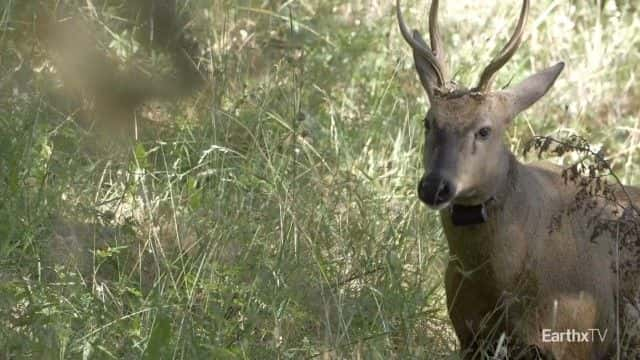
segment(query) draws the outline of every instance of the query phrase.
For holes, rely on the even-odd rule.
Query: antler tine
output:
[[[432,66],[437,78],[437,87],[443,87],[445,84],[445,80],[443,72],[438,59],[435,57],[433,52],[424,45],[424,46],[416,40],[407,27],[403,17],[400,5],[400,0],[396,0],[397,12],[397,16],[401,32],[403,37],[416,53],[428,61]],[[441,47],[441,43],[439,41],[439,37],[434,37],[432,32],[431,39],[432,47],[435,43],[435,48]],[[437,26],[434,25],[436,35],[437,33]],[[437,17],[437,10],[436,15]],[[437,0],[436,1],[437,6]]]
[[[445,58],[443,43],[439,30],[437,20],[438,16],[439,0],[433,0],[430,8],[429,21],[429,28],[431,48],[437,60],[443,75],[443,77],[446,77]]]
[[[485,92],[489,90],[492,84],[494,77],[498,70],[504,66],[511,58],[515,53],[520,45],[529,9],[529,0],[523,0],[523,3],[519,19],[514,33],[509,41],[502,50],[499,55],[492,60],[482,73],[478,85],[475,90],[481,92]]]

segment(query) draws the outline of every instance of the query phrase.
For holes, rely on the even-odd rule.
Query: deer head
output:
[[[529,0],[523,0],[520,16],[513,35],[502,50],[483,71],[476,87],[469,89],[458,86],[447,78],[446,60],[437,22],[438,10],[438,0],[433,0],[429,16],[430,47],[417,30],[410,33],[403,19],[399,0],[397,0],[397,16],[402,35],[413,50],[415,65],[419,78],[428,96],[430,107],[425,118],[425,144],[423,158],[425,172],[418,185],[419,198],[433,209],[442,209],[452,205],[473,205],[482,204],[493,197],[507,175],[510,152],[502,140],[505,129],[515,116],[532,105],[548,91],[564,67],[564,63],[559,63],[527,78],[520,83],[507,89],[492,91],[491,86],[497,71],[507,63],[517,50],[521,42],[529,8]]]

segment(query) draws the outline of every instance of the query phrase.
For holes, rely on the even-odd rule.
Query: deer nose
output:
[[[438,206],[446,203],[452,200],[455,194],[456,190],[455,184],[446,177],[438,174],[430,174],[421,179],[418,186],[418,195],[421,201],[430,206]]]

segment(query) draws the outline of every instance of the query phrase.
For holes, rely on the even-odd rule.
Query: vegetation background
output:
[[[410,52],[398,33],[393,1],[247,0],[194,0],[179,2],[178,11],[189,20],[186,26],[201,46],[197,61],[207,72],[204,89],[179,101],[149,102],[134,111],[135,119],[122,125],[110,114],[108,120],[131,131],[120,131],[87,121],[87,112],[63,95],[58,70],[37,38],[38,17],[45,2],[4,0],[0,10],[0,358],[55,359],[59,358],[306,359],[455,359],[456,341],[445,312],[442,274],[448,254],[436,214],[418,203],[415,188],[421,172],[422,120],[428,104],[414,72]],[[640,15],[635,1],[534,0],[523,47],[500,73],[496,85],[503,86],[563,59],[568,65],[547,98],[518,118],[505,139],[517,154],[534,134],[579,134],[604,151],[626,183],[638,185],[640,172]],[[507,40],[518,15],[520,1],[443,1],[440,20],[451,69],[458,83],[473,84],[482,68]],[[66,0],[67,15],[86,19],[102,52],[120,66],[132,66],[148,73],[172,71],[162,54],[139,46],[140,19],[122,15],[123,0]],[[405,0],[403,4],[407,21],[426,32],[427,1]],[[569,154],[551,161],[571,162]]]

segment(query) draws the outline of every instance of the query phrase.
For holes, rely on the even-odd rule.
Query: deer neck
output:
[[[478,202],[471,202],[455,203],[448,209],[451,220],[454,226],[463,226],[479,225],[485,223],[488,219],[489,209],[495,207],[506,200],[510,193],[512,187],[510,183],[514,178],[513,174],[517,168],[517,161],[511,152],[504,146],[503,151],[497,159],[500,171],[486,182],[478,187],[479,192],[484,195],[483,200]]]
[[[496,186],[492,201],[488,204],[495,212],[502,209],[513,201],[514,190],[518,187],[518,185],[523,166],[510,151],[505,149],[505,158],[504,160],[506,169],[496,182]]]
[[[514,221],[510,213],[516,208],[528,206],[517,195],[518,183],[523,166],[510,151],[505,149],[503,161],[505,169],[497,179],[493,179],[496,185],[493,194],[490,199],[483,204],[486,212],[486,220],[482,223],[460,226],[454,224],[450,208],[440,211],[443,226],[448,243],[451,255],[461,262],[464,268],[473,268],[478,267],[487,262],[496,255],[496,248],[503,250],[511,222]]]

